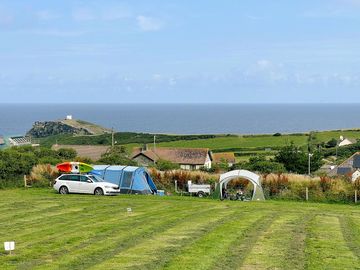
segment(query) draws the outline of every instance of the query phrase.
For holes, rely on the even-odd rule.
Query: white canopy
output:
[[[260,180],[260,176],[256,174],[246,170],[234,170],[220,175],[219,185],[220,189],[220,198],[223,199],[223,185],[226,189],[228,182],[229,182],[234,179],[241,178],[243,178],[249,180],[254,186],[254,190],[252,200],[265,200],[264,194],[263,191]]]

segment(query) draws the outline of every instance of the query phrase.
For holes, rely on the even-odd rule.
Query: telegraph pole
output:
[[[114,130],[112,127],[112,149],[114,146]]]
[[[154,147],[153,146],[154,149],[154,153],[156,149],[156,135],[154,135],[154,139],[153,143]]]

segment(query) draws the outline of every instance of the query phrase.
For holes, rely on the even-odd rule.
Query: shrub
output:
[[[56,167],[52,166],[49,164],[41,164],[34,166],[30,174],[30,179],[31,185],[39,187],[47,187],[51,186],[53,181],[58,175],[58,171]]]
[[[156,163],[155,167],[159,170],[162,171],[166,171],[178,169],[180,168],[179,164],[176,164],[166,160],[159,159]]]

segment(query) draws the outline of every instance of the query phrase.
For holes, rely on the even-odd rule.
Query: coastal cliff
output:
[[[46,121],[42,122],[38,121],[34,123],[32,128],[28,131],[26,135],[35,138],[41,138],[50,136],[55,135],[63,134],[80,135],[99,135],[112,132],[110,130],[102,127],[91,123],[80,120],[73,120],[65,119],[67,120],[50,121]]]

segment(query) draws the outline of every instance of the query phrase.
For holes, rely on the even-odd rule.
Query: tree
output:
[[[308,162],[309,158],[308,153],[299,148],[300,147],[295,146],[292,141],[291,144],[282,148],[275,157],[275,161],[283,164],[287,171],[291,172],[296,173],[304,174],[308,172]],[[322,154],[318,151],[313,151],[311,159],[311,173],[317,170],[321,167],[322,163]]]
[[[233,168],[238,169],[244,169],[261,173],[269,174],[270,173],[280,173],[286,171],[286,170],[283,164],[276,162],[272,160],[267,160],[265,157],[261,156],[255,156],[250,158],[248,162],[244,162],[236,164]]]
[[[166,160],[160,159],[156,162],[156,168],[161,171],[166,171],[171,170],[178,169],[180,168],[179,164],[176,164]]]
[[[327,142],[325,146],[327,148],[332,148],[337,146],[337,140],[334,138],[333,138]]]
[[[75,159],[76,155],[77,157],[77,153],[74,149],[68,148],[62,148],[57,151],[59,158],[66,160],[71,160]]]
[[[107,164],[112,165],[118,164],[117,165],[135,166],[138,164],[137,163],[131,160],[127,151],[125,147],[123,146],[117,145],[115,146],[110,148],[107,152],[102,155],[98,162]]]

